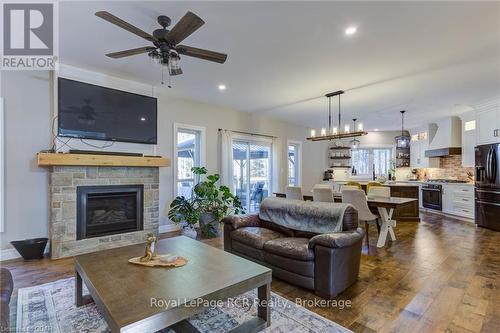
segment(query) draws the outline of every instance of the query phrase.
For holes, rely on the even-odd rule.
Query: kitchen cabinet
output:
[[[451,214],[472,219],[474,219],[474,187],[470,185],[442,184],[442,199],[443,205],[442,210],[444,213]]]
[[[500,143],[500,99],[498,100],[476,106],[475,110],[476,112],[476,125],[477,129],[476,131],[477,145],[489,144],[496,143]]]
[[[429,145],[428,134],[427,132],[418,132],[411,136],[410,147],[410,168],[439,168],[439,158],[431,158],[425,157],[425,151],[428,150]]]
[[[418,199],[410,204],[399,207],[395,210],[393,214],[393,218],[398,221],[420,221],[419,214],[419,186],[391,186],[391,197],[413,198]]]
[[[462,166],[467,167],[473,167],[475,164],[475,155],[474,148],[476,145],[476,122],[475,115],[473,111],[462,114],[460,117],[462,122]]]

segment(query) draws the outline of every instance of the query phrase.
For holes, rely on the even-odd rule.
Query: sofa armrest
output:
[[[364,230],[358,227],[355,231],[351,231],[334,233],[323,234],[312,237],[309,241],[309,248],[314,248],[315,245],[320,245],[325,247],[334,248],[342,248],[351,246],[357,243],[364,238]]]
[[[248,214],[246,215],[234,215],[223,218],[222,222],[226,225],[231,225],[233,230],[244,227],[258,227],[261,225],[261,221],[258,215],[259,214]]]

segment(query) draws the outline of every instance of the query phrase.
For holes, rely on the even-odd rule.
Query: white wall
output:
[[[1,73],[1,93],[5,100],[6,156],[6,209],[5,232],[0,233],[1,249],[10,247],[8,241],[27,238],[48,236],[48,170],[36,165],[36,153],[51,146],[50,130],[53,113],[51,106],[51,80],[47,72],[13,71]],[[219,163],[218,152],[219,147],[218,128],[272,135],[280,137],[284,147],[289,139],[303,141],[302,168],[302,182],[306,191],[321,180],[323,170],[326,163],[326,147],[323,143],[303,142],[308,133],[308,128],[290,124],[267,117],[257,116],[231,109],[188,100],[176,99],[156,91],[159,102],[158,144],[155,149],[158,155],[172,157],[173,145],[173,123],[177,122],[207,127],[207,143],[206,165],[211,172],[217,172]],[[168,224],[166,213],[173,195],[173,168],[161,168],[160,177],[160,224]],[[85,76],[87,82],[105,79],[101,74],[83,71],[79,74],[72,70],[73,75]],[[118,144],[108,149],[120,150],[143,151],[143,145]],[[127,82],[115,78],[105,77],[107,85],[122,89]],[[282,160],[282,179],[286,180],[286,153],[283,149]],[[131,85],[128,90],[134,90],[141,85],[129,82]],[[78,140],[71,140],[72,145],[80,149]]]
[[[50,147],[50,135],[49,76],[48,72],[22,71],[3,71],[2,76],[1,95],[4,99],[5,129],[5,231],[0,234],[1,249],[10,247],[9,241],[14,240],[37,237],[46,237],[48,233],[48,217],[49,213],[48,192],[48,175],[46,170],[38,167],[36,161],[36,152]]]

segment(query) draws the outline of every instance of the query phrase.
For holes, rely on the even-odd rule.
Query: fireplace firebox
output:
[[[143,211],[144,185],[105,185],[101,186],[81,186],[77,187],[77,240],[102,236],[143,230]]]

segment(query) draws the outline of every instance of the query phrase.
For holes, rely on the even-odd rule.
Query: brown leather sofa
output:
[[[319,234],[289,229],[271,222],[260,219],[258,214],[250,215],[229,216],[223,219],[224,227],[224,250],[271,268],[275,277],[304,288],[314,290],[317,295],[326,298],[331,299],[354,283],[358,277],[362,244],[364,233],[362,229],[358,228],[358,213],[353,207],[348,207],[345,211],[343,218],[343,232],[323,234]]]
[[[1,268],[0,271],[0,332],[8,332],[10,328],[9,320],[10,312],[9,304],[13,290],[13,281],[12,276],[9,270],[5,268]]]

